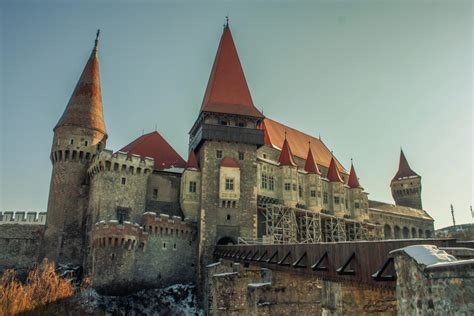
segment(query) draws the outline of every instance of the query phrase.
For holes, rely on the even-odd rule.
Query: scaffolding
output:
[[[298,243],[297,238],[297,226],[295,213],[292,208],[283,205],[269,204],[264,207],[263,216],[264,214],[266,227],[265,229],[266,237],[267,242],[272,243],[281,244],[294,243]]]
[[[297,224],[298,236],[299,243],[314,243],[322,241],[321,220],[320,213],[315,212],[311,211],[302,211],[296,216],[297,220]]]

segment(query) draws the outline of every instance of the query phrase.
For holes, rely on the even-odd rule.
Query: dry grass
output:
[[[70,280],[59,277],[55,271],[55,265],[45,260],[41,265],[29,272],[26,283],[22,283],[17,280],[15,270],[6,270],[0,279],[0,315],[15,315],[23,312],[32,310],[58,300],[72,296],[74,293],[74,288]]]

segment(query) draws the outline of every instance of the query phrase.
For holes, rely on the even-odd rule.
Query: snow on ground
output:
[[[196,290],[194,285],[189,285],[178,284],[162,289],[157,289],[143,290],[136,293],[125,296],[102,296],[90,288],[84,291],[80,298],[80,302],[89,314],[98,310],[115,315],[174,315],[181,316],[194,315],[203,316],[204,312],[198,308],[196,296]]]
[[[399,251],[403,251],[415,260],[417,263],[422,264],[427,266],[443,262],[453,262],[458,260],[453,256],[433,245],[412,245],[414,246],[409,246],[396,250],[391,251],[390,253],[398,252]]]

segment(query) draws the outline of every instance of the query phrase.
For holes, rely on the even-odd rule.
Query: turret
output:
[[[306,204],[309,209],[314,210],[321,210],[322,200],[321,201],[322,194],[321,173],[316,163],[310,145],[309,147],[307,157],[305,162],[304,171],[306,171],[305,180],[307,189],[306,196]]]
[[[349,200],[348,207],[351,214],[351,218],[355,219],[359,221],[363,221],[368,219],[368,200],[367,193],[365,193],[363,188],[360,184],[354,166],[351,161],[351,167],[348,180],[349,194]]]
[[[54,134],[51,155],[51,159],[53,166],[48,204],[44,251],[45,256],[53,261],[67,263],[82,264],[84,256],[86,231],[88,196],[88,188],[87,169],[92,159],[104,148],[107,137],[103,115],[99,69],[98,52],[98,32],[94,47],[64,112],[54,129]]]
[[[298,170],[297,165],[295,161],[289,144],[286,138],[285,138],[278,161],[280,168],[282,182],[282,195],[284,204],[290,206],[295,207],[298,202],[299,198],[299,189],[300,191],[298,180]]]
[[[185,217],[193,221],[197,222],[200,203],[201,183],[201,173],[195,152],[191,149],[189,156],[186,166],[181,178],[180,203],[182,209]]]
[[[422,209],[421,190],[422,189],[421,182],[421,177],[411,169],[405,156],[403,150],[401,150],[400,155],[399,167],[397,173],[391,181],[390,188],[391,186],[392,195],[394,199],[396,204],[399,205],[410,207],[417,209]]]
[[[332,212],[331,213],[339,217],[343,217],[345,214],[345,200],[344,202],[345,197],[344,182],[339,173],[335,159],[332,157],[327,173],[327,178],[329,181],[329,208]]]

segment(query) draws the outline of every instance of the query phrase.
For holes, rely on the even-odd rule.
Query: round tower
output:
[[[86,224],[87,220],[88,190],[87,170],[93,157],[104,148],[107,137],[103,116],[98,57],[98,32],[92,52],[63,114],[54,129],[54,134],[51,152],[51,160],[53,164],[47,212],[47,218],[43,251],[46,257],[55,262],[81,264],[83,263],[85,247],[87,240]]]
[[[401,151],[399,164],[399,168],[396,174],[392,180],[390,185],[393,197],[397,205],[409,207],[417,209],[422,209],[421,190],[422,189],[421,182],[421,177],[411,169],[405,156],[402,149]]]

